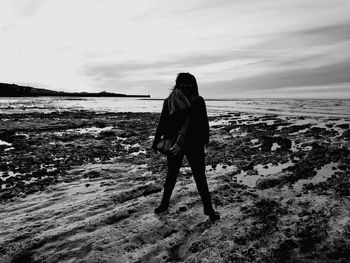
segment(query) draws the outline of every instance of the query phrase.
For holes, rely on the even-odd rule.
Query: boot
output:
[[[220,219],[220,215],[217,211],[213,210],[209,212],[204,213],[206,214],[204,215],[208,215],[211,220],[214,221],[218,220]]]
[[[210,219],[214,221],[219,220],[220,218],[220,214],[211,207],[211,208],[204,209],[204,214],[209,216]]]
[[[157,214],[163,213],[164,212],[168,210],[169,205],[168,203],[166,204],[162,202],[161,203],[158,207],[154,209],[154,213]]]

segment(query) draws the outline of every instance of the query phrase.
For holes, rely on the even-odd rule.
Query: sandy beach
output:
[[[203,213],[201,202],[186,159],[183,164],[171,202],[169,212],[161,215],[155,215],[153,211],[160,201],[166,170],[166,156],[153,153],[150,148],[159,116],[157,113],[99,113],[87,111],[68,111],[45,113],[0,114],[0,262],[208,262],[299,262],[350,262],[350,256],[350,139],[349,118],[284,116],[268,114],[252,114],[241,112],[231,112],[210,117],[210,142],[206,149],[206,171],[214,205],[221,215],[221,220],[212,223]]]

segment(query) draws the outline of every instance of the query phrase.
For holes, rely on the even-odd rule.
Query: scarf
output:
[[[172,114],[176,113],[183,111],[186,111],[190,109],[191,105],[189,101],[183,92],[179,89],[174,89],[170,95],[169,94],[168,104],[168,108],[169,116],[174,115]]]

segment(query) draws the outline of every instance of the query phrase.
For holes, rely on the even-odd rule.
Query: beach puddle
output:
[[[258,171],[259,175],[268,176],[266,175],[276,174],[282,171],[282,170],[294,165],[295,164],[291,161],[287,161],[289,162],[278,164],[279,165],[274,165],[271,163],[266,164],[268,165],[263,165],[259,164],[255,166],[254,165],[254,169]]]
[[[4,180],[5,181],[10,178],[13,177],[17,177],[17,176],[22,174],[18,173],[14,173],[13,171],[7,171],[9,172],[4,173],[6,172],[0,172],[0,179]]]
[[[302,135],[302,134],[306,133],[311,130],[320,129],[330,133],[328,136],[331,138],[337,137],[338,135],[342,134],[342,132],[348,128],[349,122],[348,120],[344,119],[339,119],[335,120],[331,119],[320,121],[319,119],[315,118],[309,118],[305,119],[300,119],[294,120],[293,124],[286,126],[287,127],[302,126],[309,125],[303,129],[299,130],[295,132],[289,133],[289,135],[294,136]]]
[[[231,120],[224,119],[220,119],[218,120],[210,121],[209,124],[210,127],[217,126],[229,125]]]
[[[128,150],[132,148],[137,148],[135,147],[139,148],[140,146],[140,144],[138,143],[133,144],[131,145],[132,144],[127,144],[121,143],[121,146],[123,146],[125,150]]]
[[[32,177],[28,180],[24,180],[22,181],[26,184],[29,184],[39,181],[39,179],[35,177]],[[45,179],[49,178],[47,177],[49,176],[42,176],[40,179],[40,180]]]
[[[264,123],[269,126],[273,125],[277,122],[276,121],[275,119],[267,119],[261,118],[260,120],[255,123]]]
[[[293,136],[294,135],[298,135],[303,134],[309,130],[309,128],[304,128],[306,129],[302,129],[292,133],[290,133],[288,134]],[[291,127],[295,126],[293,125],[291,126],[289,127]]]
[[[5,152],[12,150],[16,150],[15,149],[14,147],[12,147],[4,149]]]
[[[258,172],[255,174],[249,174],[248,171],[243,171],[243,170],[238,174],[234,175],[235,181],[236,179],[238,183],[243,184],[250,187],[255,187],[256,185],[257,180],[264,176],[273,175],[279,173],[284,169],[289,167],[293,165],[292,161],[287,161],[289,162],[278,164],[279,165],[274,165],[271,163],[269,163],[265,165],[259,164],[255,166],[254,165],[254,170]]]
[[[244,136],[248,135],[248,133],[243,131],[242,131],[240,127],[232,129],[228,132],[234,137],[246,137]]]
[[[275,151],[280,148],[282,147],[277,143],[273,143],[272,148],[271,146],[271,151]]]
[[[255,144],[259,142],[259,139],[252,139],[250,142],[253,144]]]
[[[28,173],[23,173],[12,171],[0,171],[0,179],[1,189],[11,188],[16,187],[18,187],[19,184],[26,185],[43,180],[48,178],[49,176],[43,174],[55,172],[57,169],[54,164],[45,165],[41,164],[39,170],[37,171],[41,170],[41,175],[37,176],[33,176],[33,171],[32,171]],[[12,178],[17,178],[14,180],[10,178]],[[6,162],[7,164],[10,162]]]
[[[26,138],[27,139],[29,139],[30,135],[29,137],[29,134],[21,133],[17,133],[14,135],[18,136],[22,136]]]
[[[69,129],[62,131],[58,131],[51,133],[50,134],[58,136],[63,136],[67,134],[74,134],[72,133],[81,134],[88,134],[95,135],[95,136],[105,131],[110,131],[115,127],[111,126],[108,126],[103,128],[99,128],[95,126],[91,127],[85,128]],[[48,134],[46,131],[44,134]]]
[[[301,146],[301,143],[296,143],[293,141],[292,140],[291,151],[293,152],[304,151],[308,151],[312,150],[312,146],[309,145],[305,146]]]
[[[333,162],[323,166],[321,169],[316,170],[317,172],[317,174],[312,178],[308,179],[304,179],[300,180],[293,184],[293,187],[295,191],[300,192],[305,184],[309,184],[310,183],[315,184],[326,181],[327,179],[332,177],[335,172],[339,170],[337,167],[338,164]]]
[[[238,183],[248,186],[252,188],[255,187],[257,181],[260,177],[260,175],[248,175],[247,171],[241,171],[240,173],[233,176],[234,180],[237,180]]]
[[[0,189],[5,189],[14,187],[13,186],[13,182],[8,182],[11,181],[12,181],[12,179],[10,180],[8,179],[18,177],[17,182],[19,181],[23,184],[27,185],[44,179],[48,178],[48,176],[41,176],[40,178],[34,177],[30,177],[26,176],[26,179],[22,178],[23,176],[24,175],[20,173],[16,173],[12,171],[7,171],[9,172],[0,172],[0,178],[2,181],[1,187]]]
[[[12,146],[12,144],[2,140],[0,140],[0,145],[2,145],[10,147]]]
[[[146,150],[141,150],[137,152],[132,152],[131,155],[136,156],[140,155],[141,154],[146,154]]]
[[[51,164],[45,165],[41,164],[40,167],[40,169],[46,169],[47,172],[52,172],[57,170],[57,167],[56,169],[55,164]]]
[[[115,127],[111,126],[107,126],[109,127],[100,128],[96,127],[83,128],[75,129],[70,129],[66,131],[69,132],[75,132],[81,134],[98,134],[102,132],[103,131],[109,131],[113,129]]]
[[[219,164],[212,166],[214,165],[206,165],[206,169],[205,167],[206,172],[214,172],[218,174],[227,173],[229,173],[237,170],[237,168],[236,167],[232,165],[228,165],[220,163]],[[189,166],[188,169],[190,169]]]

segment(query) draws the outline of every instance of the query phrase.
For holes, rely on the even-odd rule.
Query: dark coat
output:
[[[185,147],[202,146],[209,142],[209,126],[205,102],[203,98],[200,95],[198,98],[191,102],[191,109],[189,113],[190,115],[190,121],[186,135],[185,134],[184,145]],[[162,137],[169,138],[176,138],[187,116],[187,113],[180,113],[169,116],[168,109],[168,99],[165,99],[156,132],[153,144],[153,147],[155,147]]]

